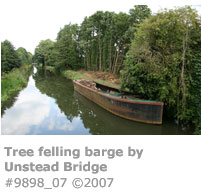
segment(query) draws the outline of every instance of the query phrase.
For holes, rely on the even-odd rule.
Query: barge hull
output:
[[[72,81],[74,82],[74,90],[92,101],[105,109],[110,112],[116,115],[127,119],[145,123],[154,124],[162,124],[163,103],[161,102],[154,102],[140,101],[124,100],[117,97],[114,97],[106,93],[102,92],[99,91],[83,85],[76,81]]]

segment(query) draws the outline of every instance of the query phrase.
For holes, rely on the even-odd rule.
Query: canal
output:
[[[163,125],[152,125],[135,122],[121,118],[110,113],[74,91],[73,85],[72,81],[65,78],[60,75],[54,75],[45,73],[41,70],[37,71],[35,67],[33,72],[29,79],[27,87],[14,97],[12,103],[2,112],[1,125],[1,134],[6,135],[82,135],[90,134],[97,135],[164,135],[187,134],[180,129],[172,121],[164,120]]]

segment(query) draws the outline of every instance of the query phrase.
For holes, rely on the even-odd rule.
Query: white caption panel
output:
[[[149,195],[158,196],[201,196],[201,190],[200,186],[201,178],[201,136],[0,136],[0,194],[8,196],[15,195],[25,196],[30,195],[47,195],[51,196],[57,194],[61,196],[68,195],[94,195],[130,195],[145,196]]]

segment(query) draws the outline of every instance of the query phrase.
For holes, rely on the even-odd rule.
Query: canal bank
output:
[[[63,76],[69,79],[73,80],[84,79],[89,80],[96,81],[101,84],[102,84],[116,88],[120,89],[121,88],[120,79],[118,75],[114,75],[108,72],[92,71],[88,71],[80,70],[76,71],[70,70],[64,70],[61,72]]]
[[[11,71],[8,73],[7,74],[3,73],[1,77],[1,109],[4,110],[7,104],[8,107],[10,101],[11,103],[13,99],[19,92],[21,90],[27,86],[29,77],[31,75],[32,69],[32,65],[27,65],[25,66],[21,66],[20,68],[16,68]]]

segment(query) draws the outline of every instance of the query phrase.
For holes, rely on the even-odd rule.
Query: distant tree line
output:
[[[18,68],[22,65],[28,65],[32,63],[32,55],[31,53],[26,51],[27,50],[21,47],[16,50],[15,49],[15,48],[11,42],[7,40],[6,40],[2,42],[1,43],[1,72],[8,72],[12,70],[14,68]]]
[[[69,24],[64,26],[59,32],[57,36],[56,42],[49,40],[42,40],[36,48],[34,56],[34,61],[40,63],[44,66],[54,66],[59,69],[76,69],[85,68],[86,70],[107,71],[117,74],[122,67],[125,55],[129,48],[130,44],[138,25],[146,18],[151,15],[151,10],[145,5],[139,5],[130,10],[128,14],[121,12],[117,14],[113,12],[107,12],[98,11],[94,14],[88,17],[86,17],[80,26],[76,24]]]

